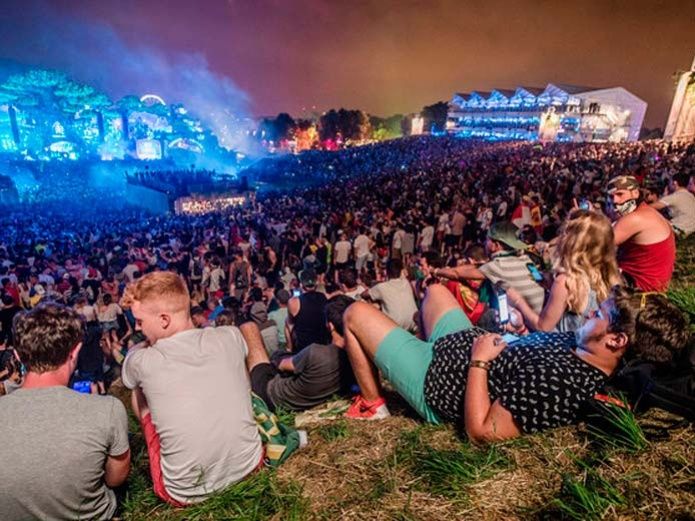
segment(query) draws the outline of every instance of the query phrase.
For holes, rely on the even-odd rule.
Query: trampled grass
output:
[[[568,474],[563,474],[561,492],[559,496],[552,501],[552,505],[557,507],[560,517],[575,521],[596,520],[603,519],[609,508],[625,504],[625,499],[614,485],[604,478],[595,470],[581,460],[576,461],[582,472],[580,477],[575,477]]]
[[[626,404],[622,406],[609,402],[603,404],[600,423],[589,425],[588,430],[604,449],[637,453],[646,449],[649,443],[635,416]],[[626,403],[621,397],[612,397],[617,400]]]

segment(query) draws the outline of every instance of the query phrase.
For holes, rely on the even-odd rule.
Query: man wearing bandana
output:
[[[669,222],[657,211],[642,200],[638,181],[632,176],[622,175],[609,180],[607,189],[616,220],[614,226],[615,241],[618,248],[618,264],[626,279],[640,291],[665,291],[668,287],[673,272],[676,254],[675,245],[675,237]]]

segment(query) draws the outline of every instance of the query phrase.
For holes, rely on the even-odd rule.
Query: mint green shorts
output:
[[[433,356],[433,345],[439,339],[450,334],[473,327],[471,322],[461,309],[452,309],[446,313],[437,321],[430,336],[427,341],[420,340],[402,328],[395,328],[389,332],[379,345],[375,357],[375,363],[385,377],[399,394],[415,409],[420,416],[430,423],[440,423],[436,413],[427,405],[424,394],[424,385],[427,372]]]

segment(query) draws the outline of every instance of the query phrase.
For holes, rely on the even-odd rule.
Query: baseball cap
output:
[[[316,272],[312,269],[304,269],[300,274],[300,281],[302,286],[310,288],[315,286],[317,277]]]
[[[487,235],[489,239],[500,242],[515,250],[524,250],[528,248],[528,245],[517,238],[517,227],[513,224],[507,221],[506,221],[493,224],[488,231]]]
[[[640,186],[638,181],[634,176],[626,175],[623,175],[612,178],[608,183],[607,188],[608,193],[611,194],[618,190],[632,190],[639,189]]]

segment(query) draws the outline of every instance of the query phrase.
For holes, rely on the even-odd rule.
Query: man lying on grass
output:
[[[429,288],[421,313],[426,342],[401,329],[385,315],[368,304],[356,303],[349,307],[344,316],[346,347],[361,393],[346,414],[349,418],[378,419],[389,415],[378,384],[377,368],[403,398],[428,422],[459,422],[473,441],[501,440],[577,422],[581,403],[591,398],[618,366],[626,351],[647,361],[670,363],[688,341],[688,331],[685,317],[661,295],[630,296],[616,287],[611,298],[603,302],[597,314],[575,333],[535,333],[506,344],[499,335],[473,327],[450,292],[444,286],[434,285]]]

